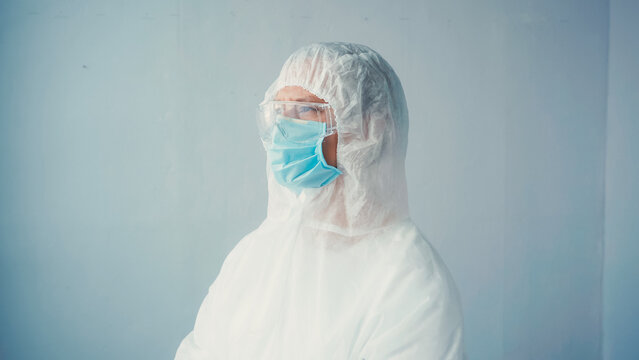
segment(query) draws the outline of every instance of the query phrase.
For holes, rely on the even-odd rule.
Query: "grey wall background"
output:
[[[603,310],[604,322],[604,358],[609,359],[630,359],[639,357],[639,351],[634,345],[639,335],[639,265],[637,259],[639,252],[639,76],[639,47],[638,26],[639,2],[631,0],[615,1],[611,2],[610,11],[611,16],[610,31],[609,76],[606,173],[605,240],[604,285],[604,306]]]
[[[591,1],[370,1],[306,3],[283,1],[31,1],[0,1],[0,359],[171,359],[182,337],[192,328],[197,310],[228,251],[264,218],[266,206],[265,157],[254,126],[254,109],[287,56],[299,46],[316,41],[350,41],[366,44],[379,51],[397,71],[407,95],[411,124],[407,164],[412,216],[449,265],[461,292],[465,314],[467,350],[471,359],[627,359],[639,357],[633,342],[639,333],[638,293],[639,184],[639,135],[638,8],[636,0]]]

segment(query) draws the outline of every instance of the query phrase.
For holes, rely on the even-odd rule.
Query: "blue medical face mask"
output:
[[[326,124],[322,122],[300,120],[286,117],[279,117],[273,129],[271,144],[267,145],[267,155],[274,177],[280,184],[289,188],[298,194],[305,188],[318,188],[329,184],[343,172],[327,164],[322,151],[322,143],[326,133]]]

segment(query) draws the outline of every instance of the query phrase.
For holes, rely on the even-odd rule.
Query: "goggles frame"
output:
[[[271,136],[273,129],[277,122],[277,118],[280,116],[302,121],[309,121],[322,122],[326,124],[326,129],[324,137],[334,134],[337,130],[337,126],[333,108],[327,103],[311,102],[289,101],[268,101],[259,105],[257,111],[257,117],[258,129],[260,137],[265,144],[271,142]]]

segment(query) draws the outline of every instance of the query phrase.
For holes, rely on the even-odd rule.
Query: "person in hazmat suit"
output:
[[[193,329],[180,343],[174,360],[219,359],[464,359],[463,318],[456,286],[444,263],[409,217],[405,171],[408,124],[407,104],[400,81],[391,66],[375,51],[363,44],[339,43],[312,43],[295,51],[286,61],[278,77],[267,90],[258,112],[258,126],[267,156],[268,202],[266,218],[258,228],[244,237],[228,255],[200,308]]]

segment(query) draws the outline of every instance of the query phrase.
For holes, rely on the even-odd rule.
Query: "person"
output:
[[[210,287],[197,315],[194,328],[180,343],[174,360],[218,359],[464,359],[463,317],[457,288],[443,261],[409,216],[405,168],[408,128],[408,111],[402,86],[391,66],[375,51],[364,45],[340,42],[310,44],[295,51],[286,61],[279,75],[266,92],[259,111],[258,128],[267,156],[268,202],[266,218],[259,227],[241,239],[225,259],[219,274]]]

